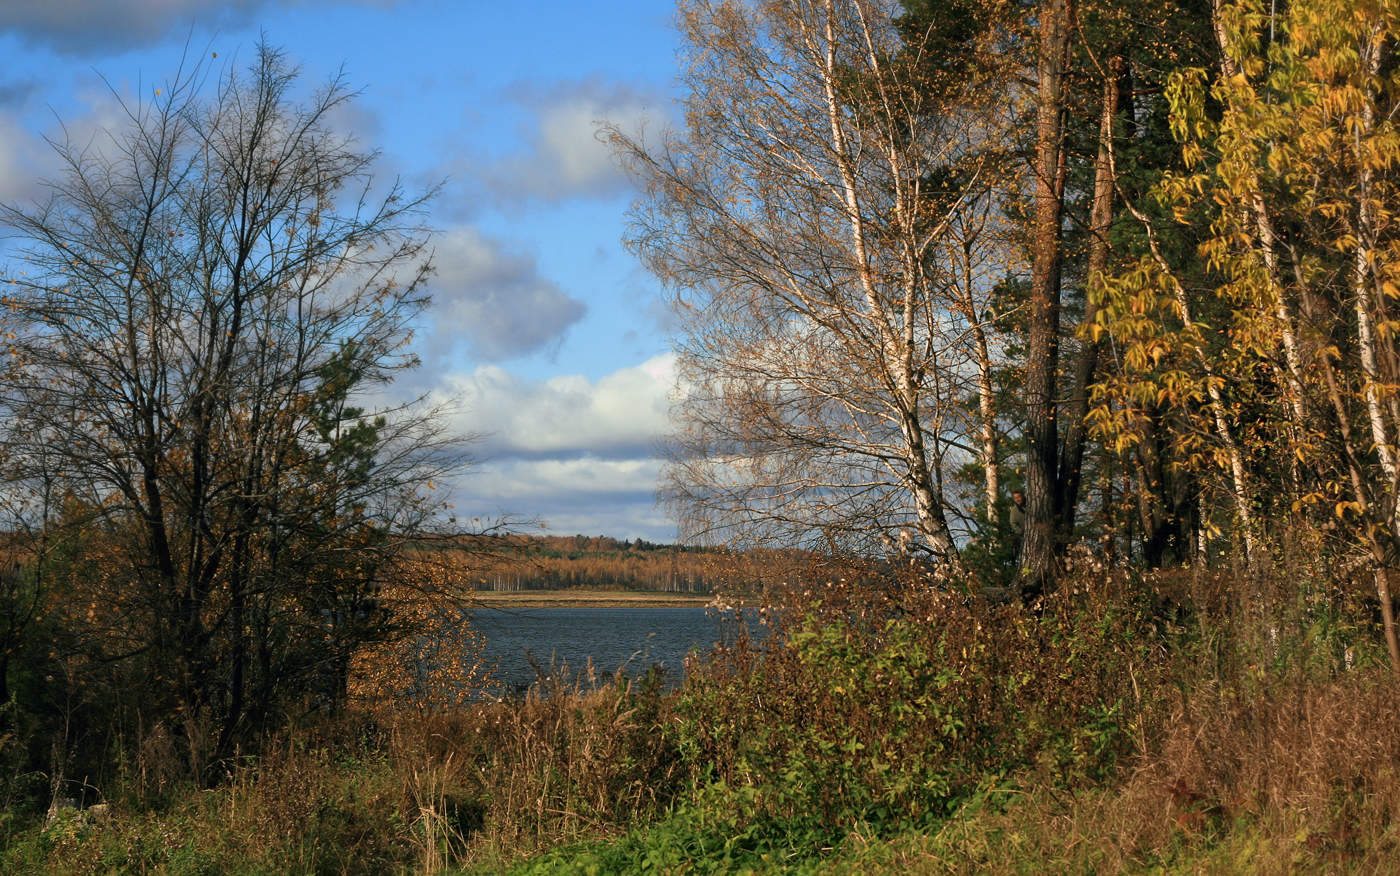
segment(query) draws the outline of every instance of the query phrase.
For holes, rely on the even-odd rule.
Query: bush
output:
[[[1074,786],[1109,776],[1135,745],[1130,729],[1140,704],[1140,688],[1154,673],[1154,626],[1148,606],[1098,587],[1062,592],[1035,615],[1013,607],[992,611],[984,604],[932,588],[853,574],[842,578],[790,587],[773,611],[764,613],[776,634],[726,650],[690,677],[678,702],[673,733],[697,783],[725,787],[757,817],[807,820],[817,835],[830,838],[862,824],[885,832],[927,824],[1008,774],[1033,769],[1057,787]]]

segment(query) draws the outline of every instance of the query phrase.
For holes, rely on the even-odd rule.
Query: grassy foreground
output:
[[[156,764],[136,762],[122,786],[101,790],[107,808],[25,805],[19,777],[11,777],[0,861],[3,872],[318,873],[447,872],[488,873],[1017,873],[1391,873],[1400,855],[1400,719],[1395,680],[1376,649],[1371,606],[1304,580],[1250,582],[1185,573],[1155,581],[1082,581],[1036,611],[1003,608],[911,586],[814,579],[783,595],[781,615],[760,611],[782,634],[718,654],[671,694],[653,679],[616,679],[598,690],[546,687],[520,699],[425,714],[396,710],[309,720],[233,767],[214,789],[142,784]]]

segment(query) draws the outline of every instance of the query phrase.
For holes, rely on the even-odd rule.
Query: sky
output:
[[[433,305],[413,343],[424,364],[400,388],[450,405],[452,429],[480,436],[471,449],[477,465],[452,488],[458,517],[538,519],[550,532],[673,541],[676,527],[653,500],[661,466],[654,453],[666,430],[674,373],[658,286],[621,244],[634,191],[595,131],[599,120],[651,137],[676,117],[677,42],[668,0],[538,0],[529,4],[449,0],[2,0],[0,7],[0,202],[26,203],[58,169],[44,137],[97,131],[119,122],[117,98],[152,92],[175,72],[185,52],[217,65],[251,63],[260,37],[285,51],[311,86],[341,72],[360,95],[337,121],[364,146],[380,150],[379,172],[419,190],[445,183],[431,210],[434,258]]]

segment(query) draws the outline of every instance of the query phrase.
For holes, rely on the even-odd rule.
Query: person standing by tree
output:
[[[1020,539],[1024,531],[1026,519],[1025,510],[1025,493],[1018,488],[1011,493],[1011,505],[1008,511],[1008,524],[1014,537]]]

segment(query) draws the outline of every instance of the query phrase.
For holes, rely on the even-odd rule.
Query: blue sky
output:
[[[608,152],[594,137],[595,123],[604,118],[631,130],[658,131],[675,115],[676,44],[670,3],[639,0],[512,3],[383,0],[5,0],[0,9],[0,201],[25,201],[56,168],[42,138],[63,123],[71,133],[95,130],[116,121],[114,97],[153,89],[173,73],[187,44],[196,54],[218,53],[218,65],[250,61],[260,33],[302,67],[307,84],[320,83],[340,69],[361,95],[338,123],[382,153],[382,171],[420,187],[447,180],[433,211],[435,259],[434,310],[416,340],[424,365],[407,387],[455,404],[454,427],[483,435],[475,449],[481,464],[456,487],[458,514],[538,516],[552,531],[671,541],[675,528],[652,501],[659,467],[652,452],[667,426],[668,397],[674,378],[656,285],[620,244],[632,191]]]

